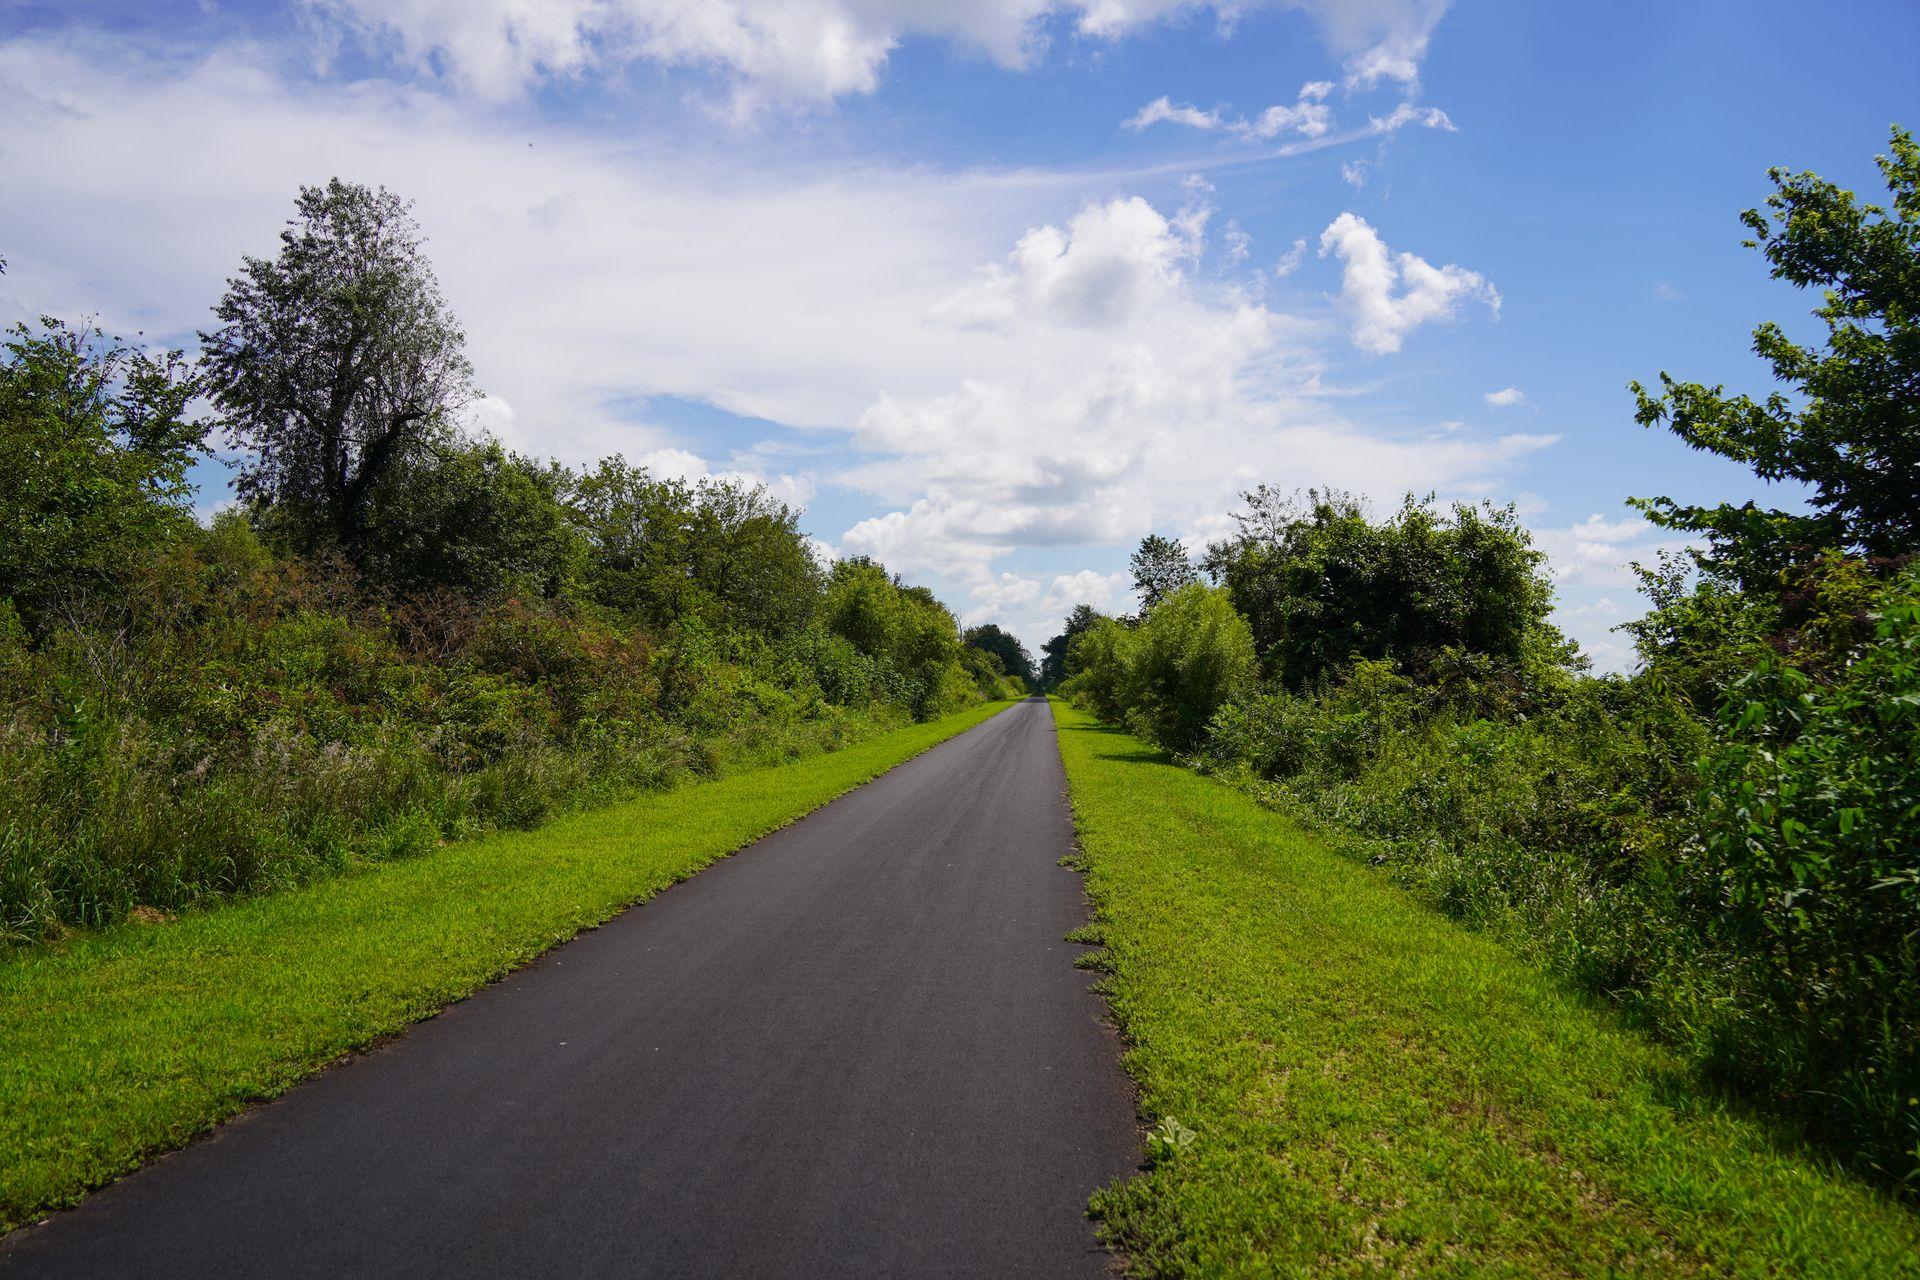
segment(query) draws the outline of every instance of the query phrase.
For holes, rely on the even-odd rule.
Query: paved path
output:
[[[0,1246],[0,1276],[171,1276],[1100,1277],[1107,1264],[1082,1213],[1089,1192],[1135,1164],[1134,1112],[1113,1036],[1063,934],[1085,919],[1079,877],[1056,865],[1071,836],[1049,709],[1027,701],[575,941],[383,1048],[327,1073]]]

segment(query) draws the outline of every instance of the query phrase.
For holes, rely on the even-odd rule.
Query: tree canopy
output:
[[[1375,522],[1352,496],[1310,490],[1299,498],[1264,485],[1243,496],[1247,510],[1236,514],[1237,535],[1210,545],[1205,565],[1248,622],[1267,671],[1291,689],[1304,688],[1360,658],[1419,666],[1450,649],[1514,662],[1570,659],[1572,650],[1547,621],[1553,597],[1543,560],[1511,508],[1456,504],[1446,514],[1410,496],[1391,517]]]
[[[150,355],[90,327],[72,327],[45,317],[38,331],[16,325],[0,348],[0,594],[30,608],[64,589],[101,583],[117,574],[137,551],[190,524],[188,467],[205,449],[206,426],[188,412],[200,385],[180,351]]]
[[[475,395],[460,329],[444,301],[407,203],[395,194],[334,178],[325,187],[302,187],[275,258],[246,257],[215,310],[221,326],[200,335],[206,382],[234,444],[247,453],[236,488],[298,550],[336,548],[357,560],[366,548],[371,512],[381,483],[449,438],[455,416]]]
[[[1200,580],[1181,541],[1150,533],[1142,541],[1129,560],[1133,583],[1143,611],[1150,611],[1164,598],[1183,587]]]
[[[1753,346],[1785,387],[1759,400],[1661,374],[1658,395],[1634,382],[1638,422],[1666,427],[1691,446],[1742,462],[1767,481],[1792,481],[1807,485],[1810,514],[1797,515],[1748,503],[1690,507],[1663,496],[1631,500],[1655,523],[1705,538],[1701,562],[1751,587],[1765,583],[1787,564],[1830,546],[1878,558],[1909,554],[1920,541],[1920,149],[1909,130],[1894,129],[1890,155],[1877,159],[1891,197],[1892,210],[1859,202],[1854,194],[1809,172],[1769,171],[1776,189],[1761,209],[1742,214],[1775,279],[1822,291],[1823,303],[1813,313],[1826,327],[1825,347],[1799,345],[1776,323],[1763,323],[1753,332]]]
[[[995,655],[999,660],[1002,671],[1031,685],[1036,676],[1031,655],[1016,637],[994,624],[983,624],[966,629],[962,641],[967,645]]]

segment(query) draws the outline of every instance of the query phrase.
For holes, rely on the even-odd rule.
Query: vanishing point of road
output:
[[[1063,936],[1086,918],[1079,876],[1059,866],[1072,834],[1049,707],[1027,700],[590,932],[374,1051],[348,1061],[4,1243],[0,1275],[96,1277],[1101,1277],[1108,1263],[1083,1212],[1091,1191],[1131,1170],[1138,1159],[1133,1104],[1103,1008]]]

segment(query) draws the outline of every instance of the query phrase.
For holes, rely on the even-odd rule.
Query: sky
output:
[[[1629,494],[1796,505],[1798,497],[1635,423],[1628,381],[1674,375],[1756,392],[1770,388],[1749,332],[1767,318],[1812,337],[1811,299],[1768,279],[1737,218],[1767,195],[1769,166],[1808,169],[1870,194],[1891,123],[1920,126],[1920,7],[1909,0],[1552,4],[1525,0],[251,0],[0,1],[0,323],[49,313],[189,350],[243,253],[271,253],[299,186],[341,176],[409,197],[485,393],[473,425],[525,453],[581,463],[618,451],[664,475],[746,478],[798,506],[825,554],[867,554],[940,593],[967,623],[999,622],[1037,650],[1075,603],[1131,611],[1127,554],[1148,532],[1181,538],[1194,550],[1229,530],[1237,494],[1256,485],[1346,489],[1388,512],[1405,493],[1516,505],[1556,575],[1559,621],[1605,671],[1627,669],[1632,653],[1616,626],[1644,609],[1629,564],[1678,545],[1624,505]],[[226,500],[231,471],[215,461],[199,469],[203,510]]]

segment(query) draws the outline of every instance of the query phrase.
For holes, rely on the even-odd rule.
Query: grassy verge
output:
[[[1920,1276],[1920,1215],[1824,1165],[1764,1123],[1701,1092],[1673,1058],[1484,936],[1459,927],[1239,791],[1171,764],[1163,754],[1056,701],[1061,743],[1112,1000],[1147,1116],[1158,1123],[1146,1173],[1099,1193],[1093,1207],[1135,1274],[1211,1276]]]
[[[0,960],[0,1229],[11,1228],[132,1168],[145,1157],[179,1145],[257,1100],[276,1095],[326,1062],[430,1014],[568,938],[1005,708],[1000,702],[903,729],[806,761],[744,773],[556,821],[535,831],[505,834],[447,847],[425,857],[152,925],[129,924]]]

